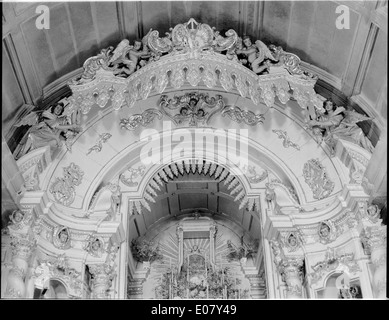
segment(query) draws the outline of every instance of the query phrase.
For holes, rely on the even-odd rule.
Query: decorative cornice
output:
[[[296,149],[296,150],[300,150],[300,148],[297,144],[292,142],[289,137],[286,131],[282,130],[272,130],[272,132],[276,133],[278,137],[278,138],[283,140],[283,147],[286,148],[292,147]]]
[[[220,95],[216,95],[216,97],[210,97],[206,94],[195,92],[190,92],[180,96],[175,96],[169,100],[167,95],[162,95],[160,99],[159,106],[166,116],[167,116],[177,125],[185,124],[188,123],[188,125],[194,127],[207,125],[210,119],[215,113],[220,112],[224,105],[223,97]]]
[[[256,60],[250,65],[254,71],[254,66],[261,65],[260,69],[269,70],[268,74],[258,75],[243,64],[236,56],[240,49],[240,39],[234,30],[227,31],[225,38],[206,24],[200,24],[191,18],[188,23],[175,26],[167,37],[159,38],[158,31],[151,31],[142,39],[143,49],[130,45],[128,40],[122,40],[115,49],[111,47],[103,50],[100,54],[85,61],[83,75],[68,83],[74,95],[70,100],[75,105],[74,110],[81,110],[85,115],[95,103],[102,107],[106,106],[110,100],[113,109],[118,110],[125,102],[130,109],[137,99],[146,99],[153,89],[156,93],[162,93],[169,83],[173,88],[178,89],[187,83],[192,86],[198,86],[201,82],[210,89],[218,85],[222,86],[228,93],[235,88],[242,97],[249,97],[257,106],[263,100],[268,107],[272,107],[276,94],[282,103],[286,103],[289,99],[288,91],[292,89],[294,97],[304,110],[308,105],[314,107],[321,108],[313,88],[317,78],[308,72],[303,71],[300,67],[300,60],[296,55],[283,51],[281,47],[272,46],[268,47],[258,39],[253,46],[259,52]],[[269,60],[278,61],[274,66]],[[118,67],[121,62],[126,67]]]

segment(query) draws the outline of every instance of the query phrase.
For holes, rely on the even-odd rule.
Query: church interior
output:
[[[387,42],[388,4],[386,0],[362,0],[358,1],[194,1],[2,2],[2,146],[1,299],[255,300],[261,299],[387,299]]]

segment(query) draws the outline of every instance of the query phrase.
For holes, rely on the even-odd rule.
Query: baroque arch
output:
[[[363,116],[341,109],[347,116],[333,124],[337,132],[328,132],[321,125],[330,115],[323,109],[330,102],[313,90],[318,77],[300,67],[300,58],[275,46],[240,38],[232,28],[223,35],[206,25],[191,19],[186,23],[176,25],[166,37],[160,37],[158,31],[152,29],[142,40],[131,45],[127,39],[86,60],[81,73],[68,83],[73,95],[63,99],[63,114],[47,115],[50,121],[62,120],[55,125],[64,143],[52,148],[49,122],[35,123],[25,140],[35,135],[47,140],[47,146],[22,145],[17,164],[26,182],[26,190],[20,201],[23,218],[8,227],[12,236],[24,234],[17,241],[22,248],[36,248],[43,260],[65,254],[71,266],[66,266],[64,279],[74,285],[73,297],[116,298],[141,297],[151,276],[159,274],[165,291],[160,298],[175,298],[170,288],[166,297],[166,281],[176,281],[165,257],[163,267],[156,262],[140,267],[130,249],[132,240],[139,239],[142,249],[158,250],[148,242],[157,230],[171,230],[178,219],[182,238],[175,238],[179,266],[190,272],[190,262],[185,266],[185,259],[200,241],[200,250],[208,250],[202,270],[205,281],[210,274],[227,283],[215,297],[234,298],[241,294],[222,268],[218,269],[213,249],[225,252],[219,262],[232,253],[246,259],[250,250],[248,238],[229,244],[225,237],[216,245],[213,239],[215,224],[227,230],[230,222],[251,236],[249,240],[260,240],[252,265],[242,265],[240,279],[245,281],[245,298],[297,298],[318,297],[315,282],[330,275],[335,261],[367,269],[369,259],[359,244],[359,236],[365,232],[370,251],[382,258],[382,253],[370,239],[387,233],[377,222],[377,217],[371,218],[366,207],[369,197],[361,184],[372,150],[365,140],[355,140],[360,131],[346,136],[340,121],[355,129],[356,122],[366,120]],[[27,253],[22,250],[23,259],[16,258],[9,274],[8,296],[23,296],[23,284],[17,276],[27,268]],[[366,296],[379,296],[383,292],[381,264],[377,263],[373,290],[366,274],[354,274]],[[168,200],[180,202],[185,200],[193,206],[172,208]],[[340,252],[322,258],[327,247]],[[37,114],[32,113],[27,120],[37,122]],[[59,229],[67,230],[66,239],[61,237]],[[194,226],[185,230],[189,220]],[[251,290],[259,285],[261,293]],[[186,287],[195,283],[186,279]],[[321,225],[329,227],[322,232]]]

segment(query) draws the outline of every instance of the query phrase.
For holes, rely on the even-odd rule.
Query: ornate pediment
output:
[[[251,99],[256,106],[262,102],[272,108],[276,95],[283,104],[293,97],[304,108],[321,108],[321,104],[313,88],[317,78],[300,69],[300,59],[295,55],[284,51],[279,47],[272,45],[267,46],[260,39],[253,42],[240,38],[234,30],[230,29],[223,36],[208,25],[191,19],[186,23],[178,24],[161,38],[157,30],[150,30],[141,41],[135,41],[133,45],[126,39],[122,40],[116,48],[110,47],[101,51],[98,55],[85,60],[82,75],[72,80],[69,84],[73,94],[69,101],[74,105],[71,110],[81,110],[85,115],[95,105],[102,107],[111,106],[115,111],[126,105],[131,108],[138,99],[146,99],[152,92],[162,94],[169,85],[176,90],[188,84],[194,87],[202,85],[208,88],[222,87],[228,92],[235,90],[243,97]]]

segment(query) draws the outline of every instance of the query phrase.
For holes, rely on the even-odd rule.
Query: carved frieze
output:
[[[324,167],[318,159],[312,159],[304,164],[303,174],[305,181],[310,187],[313,193],[313,198],[318,200],[325,198],[329,196],[333,190],[335,184],[330,180]]]
[[[167,95],[161,95],[159,106],[163,111],[176,125],[187,124],[190,126],[200,126],[208,124],[209,120],[215,113],[220,111],[224,106],[223,98],[220,94],[215,97],[210,97],[206,94],[195,92],[191,92],[180,96],[174,96],[173,98],[169,99]]]
[[[282,103],[286,103],[292,94],[302,108],[319,106],[314,88],[317,77],[300,69],[300,60],[295,54],[284,52],[280,47],[268,46],[260,40],[241,39],[232,28],[226,32],[224,37],[208,25],[196,22],[193,18],[186,23],[176,25],[166,36],[161,38],[157,30],[150,30],[141,41],[137,40],[131,45],[127,39],[122,40],[116,48],[110,47],[101,51],[97,56],[91,57],[85,61],[83,74],[71,81],[69,85],[74,95],[70,103],[78,105],[72,109],[78,109],[87,114],[93,105],[106,106],[111,99],[112,108],[118,111],[125,102],[130,109],[137,99],[146,99],[153,90],[161,94],[169,84],[177,90],[187,83],[192,86],[197,86],[203,83],[209,88],[213,88],[220,84],[227,92],[236,89],[242,97],[249,97],[256,106],[263,100],[268,107],[272,107],[276,94]],[[247,59],[239,59],[237,55],[243,55]]]

